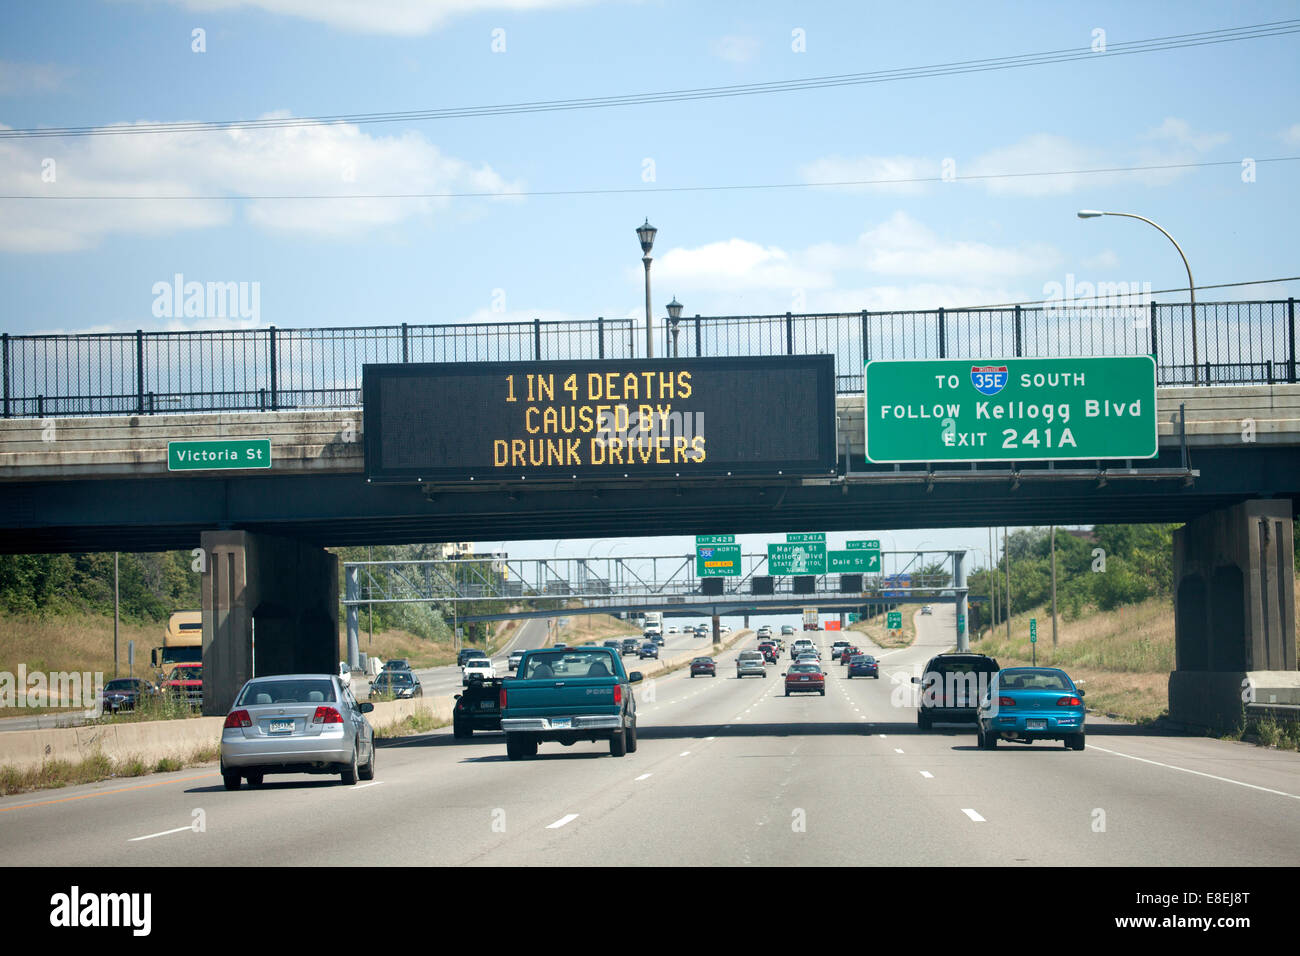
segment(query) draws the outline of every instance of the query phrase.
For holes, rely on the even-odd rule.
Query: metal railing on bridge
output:
[[[44,417],[360,407],[362,367],[366,363],[508,361],[634,358],[643,339],[637,320],[598,318],[594,320],[400,325],[341,328],[269,328],[248,330],[0,336],[4,417]],[[861,391],[863,362],[875,359],[1154,354],[1159,385],[1294,383],[1297,379],[1295,299],[1197,303],[1198,364],[1191,364],[1191,311],[1186,303],[1150,303],[1142,305],[1050,306],[815,314],[696,316],[673,323],[656,319],[657,354],[703,357],[833,353],[839,392]]]

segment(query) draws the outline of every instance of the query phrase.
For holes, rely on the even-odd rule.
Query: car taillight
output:
[[[499,708],[503,710],[507,707],[507,692],[504,686],[499,691]]]
[[[616,684],[614,687],[614,703],[618,704],[621,703],[622,695],[621,684]]]
[[[1015,706],[1016,702],[1014,698],[1004,696],[1000,696],[998,699],[999,706]]]
[[[325,724],[342,723],[343,721],[341,714],[336,708],[327,706],[319,706],[316,710],[312,719],[312,723],[321,723]]]
[[[253,726],[249,713],[245,710],[238,710],[230,713],[227,717],[222,729],[240,728]]]
[[[1081,706],[1081,701],[1078,697],[1072,696],[1065,696],[1058,699],[1055,706]]]

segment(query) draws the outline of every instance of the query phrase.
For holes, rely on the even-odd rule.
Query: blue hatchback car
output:
[[[879,680],[879,672],[878,663],[872,655],[854,655],[849,659],[847,676],[851,678],[855,676],[871,677]]]
[[[1043,667],[1016,667],[999,670],[980,703],[977,714],[977,736],[981,749],[995,749],[1000,738],[1028,744],[1035,740],[1052,739],[1063,741],[1067,748],[1082,751],[1085,746],[1085,726],[1086,710],[1082,699],[1084,694],[1063,670]]]

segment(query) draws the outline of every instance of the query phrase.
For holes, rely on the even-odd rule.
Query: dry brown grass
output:
[[[632,623],[607,614],[574,615],[569,616],[569,623],[560,629],[557,641],[571,645],[597,643],[609,639],[640,636],[643,632]]]
[[[897,648],[910,646],[917,636],[913,617],[921,605],[903,605],[896,609],[902,612],[902,630],[896,632],[886,629],[887,617],[882,614],[871,621],[861,620],[847,627],[845,631],[863,633],[878,646],[884,648]]]

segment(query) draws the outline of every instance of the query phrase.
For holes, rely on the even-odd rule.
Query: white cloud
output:
[[[448,156],[415,132],[385,137],[363,133],[353,125],[188,133],[99,136],[70,141],[57,150],[43,140],[0,140],[0,177],[14,193],[45,197],[92,195],[128,199],[10,201],[0,208],[0,250],[46,252],[89,248],[113,234],[160,235],[227,224],[239,216],[267,230],[306,232],[314,236],[345,236],[431,214],[449,201],[444,199],[249,200],[237,203],[223,199],[163,200],[130,197],[371,194],[467,191],[507,194],[519,190],[489,167]],[[42,181],[47,159],[54,159],[54,182]]]
[[[1297,123],[1284,130],[1281,136],[1282,141],[1288,145],[1293,146],[1300,146],[1300,123]]]
[[[937,177],[941,174],[941,166],[938,161],[921,157],[895,156],[890,157],[878,156],[846,157],[831,155],[800,167],[800,174],[804,182],[813,183],[872,182],[878,184],[844,187],[855,192],[874,192],[901,195],[920,195],[926,192],[930,184],[904,181]]]
[[[726,35],[713,42],[710,49],[713,55],[728,62],[739,64],[751,62],[757,57],[760,45],[757,37],[744,35]]]
[[[1119,267],[1120,261],[1116,253],[1110,249],[1106,249],[1093,256],[1084,257],[1081,261],[1084,266],[1089,269],[1114,269]]]
[[[517,13],[568,7],[589,3],[594,0],[168,0],[196,12],[220,12],[250,7],[273,14],[307,19],[347,32],[412,36],[427,34],[454,18],[467,15],[493,13]]]
[[[1230,141],[1230,137],[1223,133],[1195,133],[1187,121],[1169,116],[1161,125],[1150,130],[1144,135],[1144,139],[1171,143],[1177,146],[1190,148],[1199,154]]]
[[[1042,245],[995,246],[987,242],[943,237],[900,211],[847,242],[822,242],[794,250],[733,238],[695,248],[671,248],[657,264],[651,278],[664,297],[675,294],[686,302],[688,314],[751,312],[888,310],[995,303],[1036,297],[1012,286],[1016,279],[1034,279],[1059,267],[1063,257],[1053,248]]]
[[[52,64],[25,64],[0,59],[0,96],[21,95],[31,95],[56,91],[62,87],[65,81],[72,73],[72,69]]]

